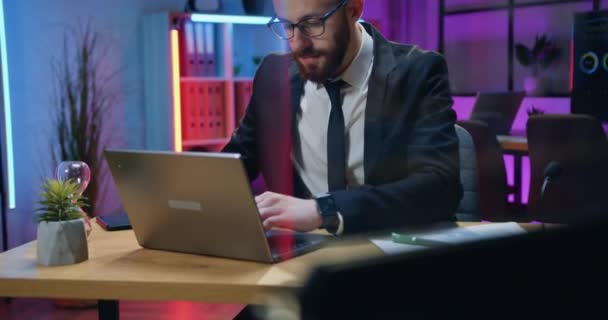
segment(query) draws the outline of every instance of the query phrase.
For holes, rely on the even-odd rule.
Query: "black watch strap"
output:
[[[334,199],[330,194],[322,194],[315,198],[317,205],[317,209],[322,219],[322,224],[321,228],[327,229],[326,230],[334,235],[338,230],[340,225],[340,220],[338,215],[339,209],[338,209]]]

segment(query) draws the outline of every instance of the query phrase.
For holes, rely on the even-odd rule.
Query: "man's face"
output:
[[[322,83],[331,77],[335,77],[344,57],[351,38],[351,31],[345,8],[342,7],[325,21],[325,32],[319,37],[311,38],[301,33],[297,27],[294,31],[294,37],[289,40],[289,45],[302,77],[307,80]],[[295,23],[299,22],[303,19],[313,17],[320,17],[335,7],[340,2],[337,0],[273,0],[276,14],[279,18]]]

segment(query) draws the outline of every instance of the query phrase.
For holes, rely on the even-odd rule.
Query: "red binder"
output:
[[[243,80],[235,82],[235,123],[238,124],[245,113],[251,98],[252,94],[253,84],[253,80]]]
[[[207,89],[208,85],[205,81],[201,81],[197,83],[197,88],[198,106],[197,104],[199,115],[199,119],[198,117],[197,122],[199,129],[200,135],[199,139],[209,139],[208,106],[208,96]]]
[[[194,110],[192,103],[191,98],[193,94],[193,87],[191,83],[185,82],[181,82],[181,113],[182,135],[182,140],[190,140],[194,139],[193,132],[194,134],[194,123],[195,119]]]

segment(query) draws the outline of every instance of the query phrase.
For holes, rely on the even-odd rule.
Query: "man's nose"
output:
[[[300,29],[296,27],[295,29],[294,27],[294,36],[290,39],[290,43],[292,51],[297,52],[299,52],[308,47],[310,47],[311,43],[311,38],[303,34]]]

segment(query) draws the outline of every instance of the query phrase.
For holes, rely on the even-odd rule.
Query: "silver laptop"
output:
[[[482,121],[486,123],[495,134],[500,135],[508,135],[511,131],[512,125],[525,95],[523,91],[515,92],[478,92],[470,119]]]
[[[318,234],[300,233],[288,231],[264,231],[247,176],[239,154],[220,153],[144,151],[114,149],[103,151],[138,242],[141,247],[271,263],[281,261],[317,249],[331,237]]]

